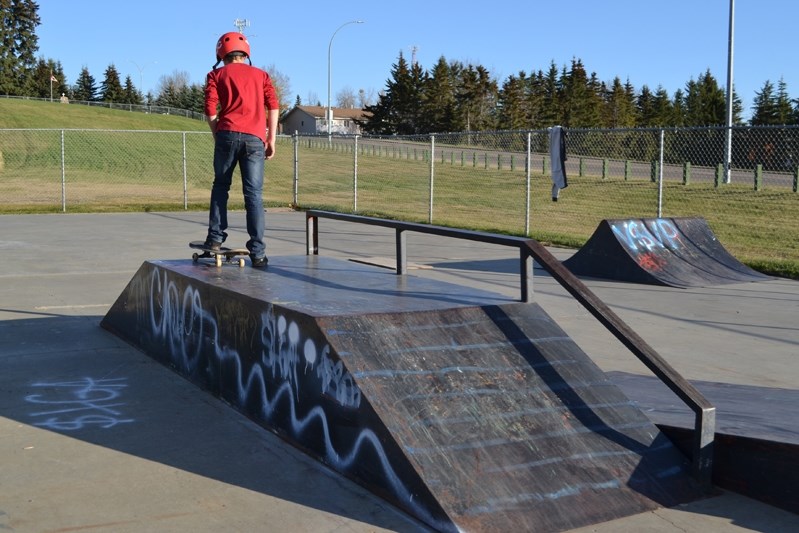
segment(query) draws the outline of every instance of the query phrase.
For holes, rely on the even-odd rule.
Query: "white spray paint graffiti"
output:
[[[341,405],[357,407],[360,403],[361,399],[361,393],[351,374],[345,370],[341,360],[334,362],[329,356],[329,346],[325,345],[320,363],[317,367],[316,373],[322,382],[322,393],[333,396]],[[306,360],[308,356],[309,347],[306,346]],[[315,346],[313,346],[314,350],[314,358],[315,356]]]
[[[89,376],[75,381],[55,382],[33,382],[32,387],[48,388],[47,394],[34,394],[26,396],[25,400],[30,403],[48,406],[46,410],[30,413],[30,417],[50,417],[36,421],[34,425],[55,430],[67,431],[78,430],[91,425],[96,425],[104,429],[109,429],[119,424],[135,422],[129,418],[122,418],[122,413],[117,408],[125,404],[117,401],[126,386],[125,378],[105,379],[95,380]]]
[[[298,375],[301,365],[303,374],[316,367],[315,374],[320,379],[322,393],[334,398],[341,406],[356,409],[360,404],[361,394],[351,375],[345,369],[341,361],[334,362],[330,355],[330,347],[325,343],[320,358],[314,338],[306,338],[300,351],[299,347],[302,340],[299,326],[293,321],[289,321],[282,315],[276,315],[274,306],[270,304],[261,317],[261,340],[264,348],[261,359],[263,365],[271,370],[273,376],[288,381],[298,393]]]
[[[643,221],[627,220],[620,227],[616,224],[611,224],[611,229],[617,237],[631,252],[636,253],[640,251],[652,251],[657,248],[666,248],[677,251],[682,245],[680,238],[680,233],[670,219],[652,219],[651,224],[647,224]]]
[[[193,371],[202,349],[204,336],[207,345],[213,346],[213,357],[220,363],[234,364],[239,406],[251,405],[257,394],[263,420],[270,420],[282,401],[289,400],[289,430],[294,438],[302,443],[305,431],[321,425],[325,462],[334,468],[344,472],[352,469],[366,448],[371,448],[373,454],[377,456],[387,483],[399,501],[403,501],[417,516],[441,530],[451,529],[452,524],[435,519],[426,508],[419,504],[393,468],[379,437],[369,428],[362,429],[349,451],[343,453],[337,450],[332,438],[327,414],[321,405],[315,405],[302,416],[298,415],[300,376],[314,376],[319,379],[322,394],[332,398],[343,408],[358,408],[361,403],[361,393],[351,374],[345,370],[340,361],[333,362],[327,343],[320,352],[312,337],[304,338],[300,326],[281,313],[270,303],[261,315],[261,362],[252,365],[246,375],[240,354],[233,348],[220,346],[218,322],[212,313],[204,309],[199,292],[188,283],[180,298],[178,285],[169,278],[169,272],[154,268],[150,276],[149,293],[138,301],[146,302],[149,308],[146,314],[137,312],[140,321],[146,316],[152,335],[168,348],[172,363],[184,371]],[[282,383],[270,392],[265,372]],[[142,284],[137,284],[137,290],[143,290]]]

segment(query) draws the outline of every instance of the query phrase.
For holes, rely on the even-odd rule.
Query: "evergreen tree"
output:
[[[392,128],[390,115],[391,97],[388,93],[380,92],[377,103],[365,107],[364,110],[368,118],[364,120],[356,120],[365,133],[378,135],[390,135],[394,133]]]
[[[685,125],[686,116],[685,107],[685,95],[681,89],[678,89],[675,93],[672,102],[672,119],[673,121],[671,125],[677,127],[681,127]]]
[[[441,56],[431,72],[426,78],[422,93],[420,122],[418,130],[423,133],[442,132],[449,132],[454,131],[456,104],[454,82],[452,78],[452,70],[443,56]]]
[[[39,5],[31,0],[0,0],[0,17],[2,17],[2,26],[0,26],[0,94],[17,95],[24,96],[31,87],[29,80],[33,75],[36,64],[36,54],[38,50],[38,38],[35,32],[35,28],[42,23],[38,14]]]
[[[547,127],[546,118],[548,115],[546,108],[546,82],[543,72],[539,70],[535,75],[531,75],[527,81],[526,98],[526,106],[529,124],[527,127],[533,129],[541,129]]]
[[[629,81],[624,86],[617,76],[613,81],[612,85],[607,94],[604,118],[604,123],[606,127],[615,128],[631,128],[636,125],[635,108],[635,96],[631,93],[632,87]]]
[[[526,95],[525,91],[527,78],[526,72],[522,71],[517,76],[513,75],[509,76],[503,84],[502,88],[499,95],[499,128],[505,130],[520,130],[529,127],[527,108]]]
[[[639,127],[649,127],[656,126],[654,107],[654,97],[651,91],[647,85],[644,85],[636,98],[636,122]]]
[[[410,69],[401,51],[398,60],[392,67],[391,78],[387,82],[385,92],[381,94],[377,104],[364,108],[372,116],[361,124],[366,132],[377,134],[395,134],[406,135],[419,133],[421,97],[426,76],[419,65],[415,63]]]
[[[793,112],[789,95],[787,89],[787,85],[784,78],[780,78],[777,88],[777,111],[779,123],[781,125],[785,125],[792,124],[793,120]]]
[[[141,105],[143,101],[142,94],[140,90],[136,89],[130,76],[131,75],[126,76],[124,88],[123,90],[124,94],[123,102],[128,104]]]
[[[607,87],[605,83],[600,81],[596,73],[592,72],[587,84],[587,101],[583,111],[583,116],[581,120],[582,127],[599,128],[603,127],[602,115],[604,104],[603,96],[607,91]]]
[[[726,124],[726,101],[725,92],[719,86],[717,82],[708,69],[697,81],[690,80],[686,87],[686,126],[716,126]]]
[[[756,96],[753,102],[753,112],[751,120],[751,125],[756,126],[776,124],[779,116],[778,109],[777,98],[774,92],[774,88],[769,79],[764,84],[760,91],[756,91]]]
[[[197,84],[193,84],[185,88],[182,94],[180,108],[202,114],[204,113],[204,86]]]
[[[543,114],[541,118],[542,123],[541,125],[546,127],[563,124],[563,90],[557,67],[552,61],[543,81],[542,89],[543,93]]]
[[[119,74],[114,65],[110,64],[107,68],[104,74],[104,79],[100,86],[100,100],[107,102],[125,102],[125,92],[121,84]]]
[[[674,125],[673,112],[673,103],[666,90],[661,86],[659,86],[654,95],[652,102],[652,126],[657,126],[664,127]]]
[[[97,101],[97,86],[94,78],[89,72],[88,68],[84,66],[82,69],[75,86],[73,89],[73,99],[80,101]]]
[[[457,111],[457,124],[459,130],[474,131],[496,129],[496,111],[498,92],[497,83],[491,79],[490,74],[484,67],[469,65],[465,68],[461,65],[458,71],[459,75],[456,84],[455,95]]]

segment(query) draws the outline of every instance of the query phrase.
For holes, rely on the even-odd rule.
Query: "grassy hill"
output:
[[[202,131],[208,131],[208,125],[203,121],[172,115],[149,114],[136,111],[129,111],[77,104],[64,104],[56,102],[0,98],[0,129],[12,128],[51,129],[98,129],[143,130]]]

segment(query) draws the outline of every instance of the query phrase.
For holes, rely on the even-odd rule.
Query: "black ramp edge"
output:
[[[799,403],[799,390],[703,381],[692,381],[718,410],[714,448],[713,484],[781,508],[795,514],[799,514],[799,438],[799,421],[796,416],[796,407]],[[607,372],[608,376],[681,449],[690,452],[694,425],[693,414],[665,385],[652,376],[644,376],[621,372]]]
[[[688,473],[688,461],[537,304],[516,303],[501,296],[464,287],[407,276],[335,259],[303,256],[271,258],[268,270],[193,264],[189,261],[145,262],[101,322],[103,326],[313,456],[436,529],[443,531],[562,531],[696,499],[703,495]]]
[[[761,281],[773,279],[746,266],[729,253],[719,241],[705,219],[700,217],[678,217],[674,218],[616,219],[601,221],[593,234],[581,249],[563,263],[576,275],[638,283],[656,284],[684,288]]]

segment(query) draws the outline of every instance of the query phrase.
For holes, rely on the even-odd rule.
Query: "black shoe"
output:
[[[215,252],[217,252],[221,250],[222,243],[209,240],[206,240],[204,244],[205,247]]]
[[[263,268],[267,266],[268,262],[268,258],[267,257],[264,257],[260,258],[252,258],[251,261],[252,267],[259,268]]]

